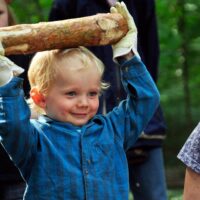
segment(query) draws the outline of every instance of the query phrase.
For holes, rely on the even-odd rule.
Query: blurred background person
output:
[[[135,200],[167,200],[167,194],[164,165],[163,156],[162,145],[165,138],[166,131],[166,127],[161,108],[160,106],[139,139],[134,148],[127,152],[127,156],[129,165],[129,170],[130,188],[133,194]],[[138,29],[138,50],[141,57],[155,82],[157,81],[158,75],[159,53],[159,46],[155,5],[154,0],[124,0],[124,1],[133,17]],[[110,7],[116,3],[116,0],[76,0],[72,1],[68,0],[54,0],[49,16],[50,21],[60,20],[94,15],[98,13],[105,13],[109,12]],[[112,60],[112,51],[111,46],[104,46],[102,47],[91,47],[90,50],[103,61],[106,66],[104,76],[104,81],[111,83],[112,87],[103,94],[101,98],[101,105],[99,111],[100,113],[104,112],[108,112],[122,100],[126,97],[119,79],[119,68],[112,66],[116,64]]]
[[[10,159],[6,152],[0,143],[0,200],[19,200],[23,199],[23,195],[25,190],[26,185],[20,174],[18,170]],[[0,27],[4,27],[13,25],[17,24],[13,13],[9,5],[10,2],[11,4],[11,0],[0,0]],[[24,68],[28,68],[29,62],[31,57],[28,54],[27,56],[21,55],[12,55],[7,57],[10,59],[18,65],[24,67]],[[27,75],[28,74],[24,73],[21,76],[25,79],[24,84],[25,92],[28,97],[29,94],[29,84],[27,79]]]
[[[185,143],[181,149],[177,157],[186,166],[185,179],[184,186],[183,199],[186,200],[199,200],[200,198],[200,123],[198,123],[198,124],[187,139]]]

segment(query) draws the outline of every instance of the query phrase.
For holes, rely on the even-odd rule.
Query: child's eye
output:
[[[94,97],[98,95],[99,93],[95,91],[91,92],[89,92],[89,96]]]
[[[76,92],[72,91],[71,92],[67,92],[66,95],[72,97],[76,95]]]

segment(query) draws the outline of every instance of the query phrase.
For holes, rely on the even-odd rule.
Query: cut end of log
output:
[[[97,23],[102,31],[103,35],[104,34],[99,43],[100,43],[100,45],[112,44],[111,43],[110,41],[117,42],[118,38],[119,38],[124,35],[125,35],[125,32],[120,29],[120,27],[119,23],[115,20],[112,19],[114,18],[108,18],[104,17],[106,18],[100,18],[97,22]]]

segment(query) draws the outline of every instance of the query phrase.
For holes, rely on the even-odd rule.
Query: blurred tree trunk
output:
[[[192,125],[192,121],[191,102],[191,96],[189,86],[189,68],[187,60],[188,60],[188,50],[190,42],[187,36],[186,16],[185,9],[185,0],[177,0],[177,10],[179,11],[178,22],[177,20],[178,30],[181,39],[180,50],[180,55],[181,59],[180,60],[180,64],[182,68],[182,72],[183,90],[184,95],[185,111],[185,118],[187,123],[187,127],[191,127],[189,126]]]

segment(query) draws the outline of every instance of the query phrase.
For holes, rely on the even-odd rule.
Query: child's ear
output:
[[[36,87],[35,87],[31,89],[30,92],[30,96],[36,105],[42,108],[45,108],[46,105],[45,100],[45,96],[44,98],[43,94],[40,93]]]

